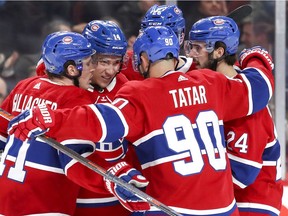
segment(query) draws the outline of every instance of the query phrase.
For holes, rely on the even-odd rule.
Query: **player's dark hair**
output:
[[[52,73],[47,70],[46,69],[46,74],[47,74],[49,79],[56,78],[62,79],[60,78],[63,77],[63,72],[59,73],[61,74],[56,74]]]
[[[54,78],[56,78],[61,79],[63,76],[68,77],[68,78],[73,80],[75,86],[79,87],[79,84],[78,77],[80,77],[82,73],[82,72],[81,70],[78,76],[71,76],[68,74],[68,70],[67,69],[69,65],[73,65],[76,66],[76,63],[72,60],[67,60],[69,61],[65,62],[63,66],[64,70],[60,73],[59,74],[51,73],[50,72],[46,70],[46,72],[48,76],[49,79]]]
[[[174,53],[167,53],[166,57],[163,59],[167,60],[176,59],[177,61],[177,63],[175,67],[175,71],[178,67],[179,62],[178,58],[174,58],[176,57],[172,54]]]
[[[221,42],[222,41],[217,41],[215,44],[214,50],[215,49],[216,49],[220,47],[223,47],[225,51],[225,54],[223,55],[226,55],[224,59],[224,60],[228,65],[233,66],[235,63],[237,59],[236,58],[236,54],[228,55],[226,52],[226,47],[225,43]]]
[[[167,53],[166,57],[163,59],[167,60],[174,59],[175,58],[172,53]]]

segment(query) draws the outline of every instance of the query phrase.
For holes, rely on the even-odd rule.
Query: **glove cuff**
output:
[[[244,53],[243,54],[240,58],[240,62],[242,67],[243,68],[247,67],[248,63],[251,58],[256,58],[260,59],[266,68],[272,71],[274,69],[274,65],[272,61],[272,58],[267,51],[264,50],[259,48],[254,48],[256,49],[252,49]]]

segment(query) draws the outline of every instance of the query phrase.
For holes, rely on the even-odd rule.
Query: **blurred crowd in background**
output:
[[[167,4],[166,1],[149,0],[127,1],[10,1],[0,0],[0,97],[0,103],[19,81],[30,76],[35,76],[35,68],[41,54],[41,45],[44,39],[49,33],[61,30],[68,30],[81,33],[83,28],[89,21],[97,19],[106,20],[112,20],[117,22],[124,32],[129,45],[128,49],[131,48],[140,28],[140,23],[143,16],[150,7],[155,4]],[[244,19],[239,25],[241,32],[241,43],[239,47],[239,51],[246,47],[250,47],[254,45],[260,45],[265,48],[274,56],[275,12],[275,1],[211,1],[204,0],[200,1],[177,1],[177,5],[183,12],[186,22],[186,34],[194,22],[204,17],[218,15],[226,15],[236,8],[244,4],[250,4],[254,7],[252,15]],[[286,71],[286,83],[288,83],[288,74]],[[286,102],[286,110],[288,110],[287,106]]]

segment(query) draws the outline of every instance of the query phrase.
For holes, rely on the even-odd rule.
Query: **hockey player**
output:
[[[147,28],[147,27],[156,26],[163,26],[170,27],[176,35],[177,36],[179,41],[180,47],[183,45],[185,36],[185,20],[183,16],[182,10],[175,5],[159,5],[155,4],[147,11],[143,18],[141,22],[141,30],[143,30]]]
[[[89,89],[91,80],[92,73],[89,68],[82,73],[75,71],[70,70],[65,71],[66,75],[64,73],[60,75],[59,68],[63,67],[62,62],[67,59],[62,59],[53,51],[51,47],[47,46],[48,41],[51,42],[50,38],[56,35],[60,35],[66,40],[68,45],[63,47],[63,53],[66,54],[65,52],[69,52],[65,50],[69,45],[74,48],[74,46],[81,42],[80,45],[85,46],[81,40],[82,38],[79,39],[79,35],[76,35],[77,42],[72,41],[74,34],[68,35],[60,32],[56,32],[48,35],[42,45],[42,49],[46,48],[45,52],[49,56],[46,56],[46,61],[47,66],[51,67],[50,72],[53,68],[52,74],[51,72],[48,79],[44,79],[45,83],[49,83],[48,87],[55,86],[60,86],[56,83],[63,83],[60,85],[74,85],[83,89]],[[38,79],[34,77],[23,81],[17,85],[13,91],[5,101],[5,103],[0,107],[14,115],[18,114],[26,109],[30,109],[34,106],[46,101],[53,109],[57,109],[58,105],[51,100],[47,101],[42,99],[42,98],[23,95],[22,91],[29,83],[33,81],[37,82],[43,79]],[[5,146],[6,142],[7,132],[6,134],[8,122],[1,118],[0,117],[1,125],[0,136],[1,144],[0,146]],[[89,53],[85,56],[84,51],[88,52],[90,48],[87,47],[83,52],[76,53],[76,56],[71,56],[74,57],[79,58],[79,65],[82,65],[82,58],[79,57],[87,57]],[[58,62],[58,57],[61,61],[56,63],[59,64],[55,66],[55,58]],[[45,73],[42,69],[42,73],[38,75],[40,76],[45,75]],[[93,64],[88,61],[89,66]],[[77,104],[72,104],[71,107]],[[52,61],[49,59],[53,57]],[[80,82],[79,79],[84,80]],[[43,84],[37,84],[40,86]],[[89,45],[87,41],[87,46]],[[36,85],[36,90],[38,87]],[[43,64],[44,62],[42,57]],[[73,50],[69,51],[72,52]],[[72,74],[70,73],[75,72]]]
[[[181,9],[174,5],[159,5],[155,4],[147,11],[141,22],[141,27],[140,31],[142,31],[148,27],[155,26],[165,26],[171,28],[178,38],[181,49],[183,46],[185,34],[185,20],[182,13]],[[133,66],[132,62],[133,54],[132,50],[127,51],[127,55],[131,61],[128,61],[128,65],[126,69],[122,71],[129,80],[144,80],[143,76],[133,70]],[[185,73],[186,72],[195,69],[195,65],[193,63],[193,59],[182,55],[178,55],[179,62],[177,66],[177,71],[181,71]]]
[[[114,96],[117,91],[122,85],[128,81],[128,80],[123,74],[119,73],[122,69],[123,63],[127,48],[127,44],[126,39],[123,32],[115,22],[111,21],[93,20],[87,24],[82,33],[83,36],[86,37],[96,51],[96,54],[92,56],[95,68],[94,75],[92,79],[92,84],[94,88],[93,97],[95,99],[95,103],[99,103],[112,102]],[[110,95],[110,93],[113,89],[113,91]]]
[[[92,80],[92,85],[94,89],[91,96],[94,103],[111,103],[116,93],[124,83],[128,81],[126,77],[121,73],[119,73],[122,67],[124,58],[127,48],[127,44],[126,39],[122,31],[115,22],[98,20],[93,20],[87,24],[82,33],[83,36],[87,38],[96,52],[92,57],[94,64],[94,68]],[[117,198],[109,193],[100,194],[94,193],[84,188],[81,188],[77,201],[77,208],[74,215],[84,216],[85,215],[98,215],[121,216],[127,216],[132,213],[121,205]],[[112,143],[96,143],[96,150],[93,154],[99,155],[108,161],[116,161],[123,157],[126,153],[128,145],[126,140],[120,139]]]
[[[228,154],[231,164],[234,186],[234,191],[236,200],[241,216],[268,216],[280,214],[283,189],[281,182],[280,159],[280,147],[273,121],[271,114],[268,107],[250,116],[235,120],[224,122],[225,134]],[[217,16],[201,19],[193,25],[189,34],[188,52],[197,64],[197,68],[209,68],[217,71],[231,78],[235,78],[242,69],[232,67],[236,60],[236,54],[239,42],[239,31],[237,25],[232,19],[222,16]],[[260,55],[264,51],[260,48],[256,47],[250,55]],[[270,64],[267,58],[267,67]],[[237,89],[234,94],[238,94]],[[273,69],[273,64],[270,68]]]
[[[243,68],[247,66],[236,79],[229,79],[223,75],[207,69],[195,71],[189,76],[181,72],[174,71],[179,55],[179,45],[178,38],[170,28],[158,26],[146,28],[137,38],[134,45],[135,67],[139,69],[141,74],[148,73],[150,78],[142,81],[134,81],[128,82],[118,91],[112,104],[94,104],[63,110],[53,110],[45,108],[47,116],[51,118],[51,123],[45,123],[41,111],[44,107],[37,107],[32,110],[25,112],[10,122],[9,133],[23,140],[45,133],[65,143],[69,139],[80,139],[109,142],[124,136],[133,143],[142,167],[144,175],[150,182],[146,189],[147,193],[184,215],[238,215],[238,211],[234,197],[230,166],[226,152],[222,122],[241,117],[258,111],[266,106],[271,96],[274,85],[271,68],[266,63],[269,55],[262,53],[255,55],[249,50],[243,53],[240,63]],[[116,196],[126,199],[119,192],[113,182],[107,181],[106,187]],[[165,215],[152,206],[144,215]]]
[[[45,143],[33,139],[22,142],[13,135],[8,138],[0,165],[0,214],[17,216],[28,215],[56,214],[59,215],[73,215],[76,205],[76,199],[79,192],[79,184],[92,190],[106,191],[102,177],[89,169],[85,169],[69,157],[59,152]],[[5,101],[2,108],[16,116],[25,109],[30,109],[37,105],[42,106],[47,105],[50,109],[65,108],[71,108],[77,105],[92,103],[91,97],[86,90],[90,85],[93,70],[94,70],[91,57],[95,52],[85,37],[78,33],[66,32],[59,32],[49,35],[44,43],[43,55],[46,71],[48,77],[38,76],[24,80],[18,84]],[[95,144],[87,140],[77,140],[74,139],[66,141],[65,145],[73,149],[88,158],[95,149]],[[131,170],[127,164],[121,163],[121,170],[129,174]],[[98,157],[94,159],[104,166],[108,163]],[[1,124],[1,132],[6,131],[8,128]],[[50,121],[47,116],[46,122]],[[72,129],[75,126],[68,126]],[[70,181],[66,176],[70,177]],[[87,181],[83,181],[86,177]],[[146,203],[146,208],[149,208]]]

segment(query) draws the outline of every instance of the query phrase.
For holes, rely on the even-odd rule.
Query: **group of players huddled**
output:
[[[40,140],[36,137],[43,134],[60,142],[84,157],[108,170],[114,175],[131,184],[168,206],[180,215],[249,216],[280,215],[282,191],[280,164],[280,147],[271,114],[267,105],[274,90],[273,60],[266,50],[258,46],[245,49],[237,56],[240,32],[236,23],[230,18],[223,16],[206,17],[196,22],[189,30],[189,40],[185,41],[185,21],[181,10],[175,5],[154,5],[146,12],[132,50],[127,50],[127,42],[122,31],[114,21],[94,20],[88,23],[81,34],[73,32],[55,32],[47,36],[43,43],[41,60],[37,68],[37,75],[19,82],[0,107],[16,117],[10,122],[0,116],[0,149],[4,150],[0,164],[0,215],[10,216],[33,215],[77,215],[81,216],[100,215],[118,216],[139,215],[168,215],[131,192],[125,189]]]

